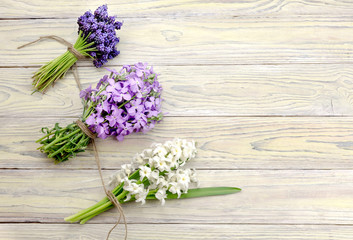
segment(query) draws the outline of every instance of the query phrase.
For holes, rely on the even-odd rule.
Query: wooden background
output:
[[[198,169],[202,186],[236,186],[244,189],[238,194],[206,198],[168,201],[164,207],[153,201],[145,205],[135,204],[123,205],[129,226],[129,239],[307,239],[353,239],[353,69],[353,2],[341,0],[300,0],[206,1],[189,0],[177,1],[108,1],[109,12],[118,14],[124,25],[119,34],[121,55],[109,63],[109,67],[120,68],[122,64],[131,64],[141,60],[153,64],[164,87],[164,111],[169,113],[162,123],[146,135],[133,134],[120,143],[112,139],[97,142],[106,178],[135,154],[154,142],[161,142],[176,136],[196,140],[199,144],[199,157],[189,165]],[[102,1],[87,1],[64,0],[52,1],[38,0],[34,1],[2,0],[0,4],[0,187],[0,239],[103,239],[115,220],[115,210],[110,211],[83,225],[64,223],[63,218],[91,205],[104,196],[91,149],[65,164],[55,165],[36,149],[41,127],[52,126],[56,122],[67,124],[80,117],[82,107],[71,72],[45,95],[31,93],[31,75],[40,65],[64,52],[65,48],[53,41],[46,41],[17,51],[16,47],[44,35],[56,34],[72,42],[76,41],[76,18],[88,9],[95,9]],[[80,62],[79,73],[85,87],[95,82],[105,73],[104,69],[95,69],[90,62]],[[112,239],[122,239],[122,226],[114,232]]]

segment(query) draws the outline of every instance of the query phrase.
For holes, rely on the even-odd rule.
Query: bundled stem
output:
[[[47,154],[49,158],[55,159],[56,163],[65,161],[72,157],[76,156],[76,153],[83,152],[89,143],[91,139],[74,123],[70,124],[64,128],[60,127],[58,123],[56,123],[54,128],[50,130],[47,128],[42,128],[42,132],[47,134],[35,142],[37,142],[43,145],[37,149],[41,150],[40,151]]]
[[[72,222],[80,221],[81,224],[83,224],[93,217],[114,207],[113,203],[107,198],[109,197],[104,197],[103,199],[94,205],[73,215],[69,217],[65,218],[65,221]],[[124,202],[126,195],[127,192],[123,190],[123,187],[124,183],[122,183],[115,187],[112,191],[112,192],[116,197],[120,204]],[[135,171],[134,173],[130,175],[129,179],[138,179],[139,177],[139,171]]]
[[[45,127],[40,130],[46,135],[41,138],[36,141],[36,142],[41,144],[42,146],[37,149],[44,153],[46,153],[49,158],[53,158],[55,161],[55,163],[63,162],[69,160],[69,158],[74,157],[80,152],[84,152],[90,142],[90,137],[85,134],[75,122],[68,125],[64,128],[60,127],[58,122],[52,129]],[[98,104],[95,102],[91,102],[88,106],[85,104],[82,116],[82,121],[85,121],[90,114],[94,111],[94,107]],[[103,88],[96,94],[100,94],[105,88]]]
[[[68,50],[65,53],[44,65],[33,75],[33,81],[32,86],[33,84],[34,91],[45,92],[46,89],[57,80],[63,78],[68,70],[75,64],[78,59],[73,53]],[[97,48],[91,47],[95,42],[87,43],[86,41],[89,36],[83,37],[82,32],[80,32],[77,40],[73,47],[79,52],[82,56],[91,57],[88,52],[96,51]]]

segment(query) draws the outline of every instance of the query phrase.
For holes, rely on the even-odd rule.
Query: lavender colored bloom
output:
[[[86,123],[92,126],[97,126],[104,121],[104,120],[103,116],[102,118],[100,114],[93,114],[95,113],[91,114],[86,120]]]
[[[79,98],[84,98],[85,100],[89,100],[88,99],[92,91],[91,85],[86,89],[81,91],[79,96],[81,97]]]
[[[115,20],[115,16],[108,16],[108,11],[107,5],[103,5],[99,7],[93,12],[88,11],[78,18],[77,22],[79,26],[79,32],[81,31],[84,37],[87,37],[87,43],[95,42],[92,46],[96,48],[96,51],[89,52],[89,55],[94,59],[93,64],[98,68],[104,65],[108,60],[113,58],[117,56],[120,52],[115,48],[120,39],[116,35],[116,30],[121,30],[122,22]]]
[[[122,141],[124,137],[134,132],[146,132],[153,128],[155,124],[162,120],[163,116],[161,112],[161,94],[162,88],[157,79],[157,74],[145,63],[138,63],[134,65],[126,65],[119,71],[107,69],[111,72],[111,77],[104,76],[99,82],[93,91],[91,87],[82,91],[81,98],[83,98],[87,106],[93,106],[94,109],[86,119],[85,122],[91,130],[97,134],[97,136],[104,139],[109,136],[115,136],[117,140]]]
[[[107,123],[101,123],[103,124],[98,124],[95,128],[96,133],[97,131],[97,135],[99,138],[106,139],[109,135],[109,127]]]

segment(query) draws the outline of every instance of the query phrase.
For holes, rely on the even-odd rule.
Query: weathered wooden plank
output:
[[[164,100],[163,109],[170,116],[249,116],[278,115],[282,116],[305,115],[337,116],[348,115],[352,116],[353,108],[353,72],[350,64],[344,65],[311,65],[296,64],[292,65],[265,65],[217,66],[154,66],[155,70],[161,74],[159,78],[164,88],[163,96]],[[64,79],[57,82],[54,88],[48,90],[45,95],[37,94],[32,94],[30,77],[37,68],[4,68],[0,77],[0,116],[37,117],[55,116],[68,117],[79,116],[82,112],[82,106],[78,93],[78,89],[71,73]],[[86,87],[90,84],[95,85],[102,76],[108,72],[104,69],[81,67],[79,73],[83,86]]]
[[[176,239],[174,240],[186,239],[225,240],[230,239],[253,240],[257,239],[261,240],[265,239],[280,240],[286,239],[291,240],[330,240],[334,239],[345,240],[351,240],[353,237],[353,231],[351,226],[328,225],[252,225],[196,224],[129,224],[128,229],[128,239],[155,240]],[[31,239],[35,240],[46,239],[52,239],[75,240],[80,239],[84,240],[89,239],[102,239],[107,233],[110,226],[105,224],[88,224],[84,225],[54,224],[0,224],[0,240],[17,239]],[[121,230],[115,230],[112,234],[112,238],[121,236]]]
[[[191,16],[234,17],[254,15],[268,16],[309,15],[336,15],[340,16],[345,15],[351,15],[353,8],[352,2],[346,1],[334,1],[330,0],[316,1],[312,0],[300,1],[289,0],[279,1],[266,1],[262,0],[252,1],[198,1],[194,0],[164,1],[120,1],[106,0],[104,3],[108,4],[110,12],[119,16],[126,17],[180,17]],[[94,0],[77,2],[67,0],[55,2],[55,8],[49,4],[44,0],[31,1],[3,0],[0,5],[1,18],[58,18],[77,17],[89,9],[93,10],[103,2]]]
[[[274,224],[351,224],[353,220],[353,170],[286,170],[278,171],[268,170],[264,171],[234,170],[198,170],[201,186],[238,186],[244,190],[240,193],[231,195],[193,199],[169,200],[163,208],[158,201],[150,201],[144,205],[136,203],[127,204],[123,206],[128,223],[215,223],[223,224],[227,223]],[[104,196],[99,177],[98,171],[90,170],[60,171],[50,170],[1,170],[0,175],[0,195],[0,222],[24,222],[59,223],[63,222],[63,218],[93,204]],[[116,219],[116,211],[111,210],[92,220],[91,223],[113,223]],[[103,171],[104,176],[110,175],[112,171]]]
[[[242,64],[277,64],[300,63],[335,63],[352,62],[353,44],[350,37],[353,33],[352,23],[353,19],[349,17],[322,19],[303,18],[283,19],[270,18],[266,19],[253,18],[239,19],[226,19],[204,18],[176,19],[126,19],[123,28],[119,33],[121,40],[118,47],[121,52],[120,56],[109,62],[110,65],[125,64],[140,61],[145,61],[158,65]],[[43,35],[55,34],[64,38],[71,42],[75,41],[77,37],[76,19],[53,19],[39,20],[0,21],[0,34],[4,37],[0,39],[1,48],[0,53],[0,66],[26,66],[48,61],[64,52],[65,47],[51,41],[44,41],[40,43],[17,51],[18,46],[34,40]],[[89,66],[93,66],[90,61],[80,63]]]
[[[130,162],[135,153],[140,152],[154,142],[162,142],[175,137],[194,139],[198,142],[199,152],[198,157],[191,163],[192,167],[210,169],[305,169],[352,169],[353,146],[352,142],[353,118],[250,118],[216,117],[211,118],[195,117],[167,117],[148,134],[134,134],[127,137],[123,142],[119,142],[112,138],[104,140],[98,140],[97,144],[104,168],[119,168],[121,164]],[[96,168],[91,148],[89,147],[85,153],[81,153],[75,158],[63,164],[55,165],[35,148],[40,146],[34,142],[42,136],[41,127],[54,126],[54,122],[59,122],[63,125],[71,123],[75,119],[48,119],[36,118],[32,119],[0,118],[0,168],[42,168],[65,169]]]

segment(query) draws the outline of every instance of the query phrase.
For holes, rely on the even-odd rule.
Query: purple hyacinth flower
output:
[[[104,76],[99,82],[96,87],[86,100],[83,94],[81,95],[86,103],[88,107],[90,103],[94,104],[94,110],[86,120],[86,122],[91,130],[96,133],[101,138],[105,138],[108,136],[115,136],[120,142],[126,136],[134,132],[146,132],[153,128],[154,125],[162,119],[161,110],[161,98],[160,94],[163,89],[157,81],[157,74],[143,63],[139,63],[134,65],[126,65],[120,71],[110,70],[112,73],[110,77]]]
[[[121,123],[125,122],[125,120],[123,116],[122,115],[124,111],[121,109],[114,109],[111,114],[112,115],[107,115],[106,118],[109,122],[109,126],[112,127],[113,127],[118,123],[123,124]]]
[[[81,91],[79,96],[81,97],[79,98],[84,98],[85,100],[89,100],[88,99],[91,94],[92,90],[92,86],[91,85],[86,89]]]
[[[99,115],[97,115],[93,113],[93,114],[88,117],[85,122],[89,125],[97,125],[103,122],[104,120],[104,118]]]
[[[116,57],[120,52],[116,50],[116,46],[119,41],[115,31],[120,29],[122,25],[122,22],[117,21],[114,16],[108,16],[107,5],[102,5],[95,10],[93,15],[89,10],[84,14],[78,18],[77,22],[79,26],[79,31],[82,31],[83,37],[89,36],[86,40],[87,44],[93,42],[92,48],[95,46],[96,50],[89,52],[90,56],[94,58],[93,64],[98,68],[107,62],[107,60]]]
[[[106,139],[109,135],[109,128],[108,123],[102,123],[96,126],[97,137],[104,139]]]
[[[130,123],[128,123],[126,122],[124,127],[123,127],[121,132],[118,134],[116,138],[120,141],[122,141],[124,138],[124,136],[128,135],[134,131],[134,128],[132,124]]]

